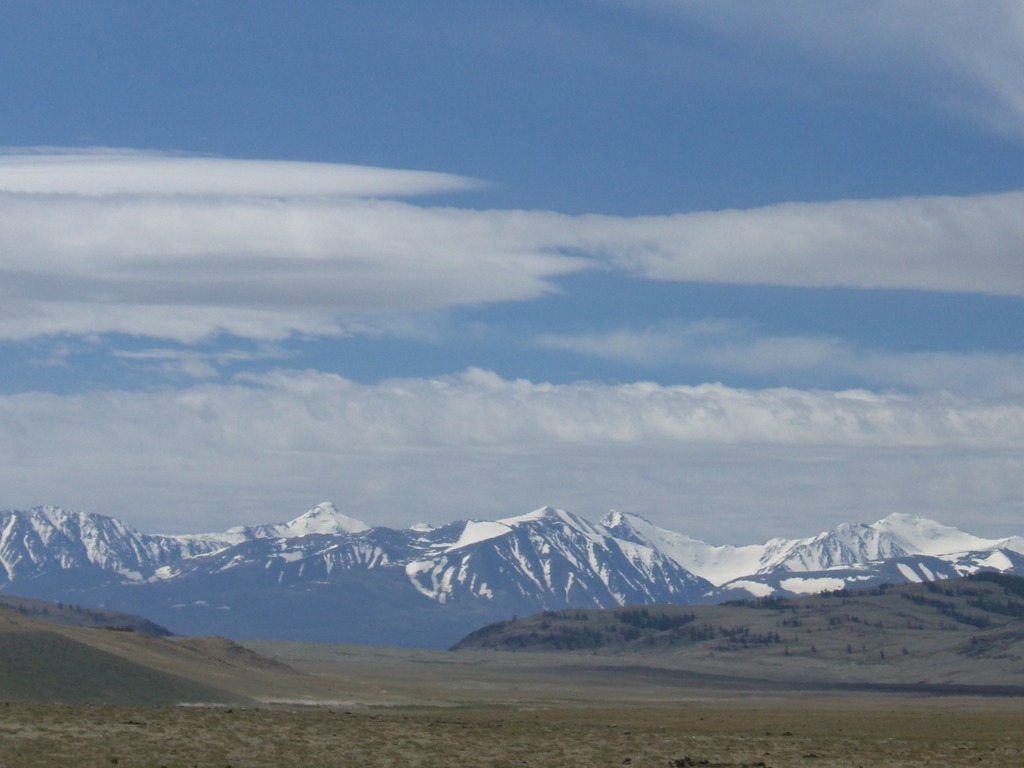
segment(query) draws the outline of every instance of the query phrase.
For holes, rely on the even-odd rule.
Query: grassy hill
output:
[[[166,638],[111,624],[99,629],[43,620],[24,609],[0,607],[0,701],[85,702],[119,704],[242,703],[251,701],[249,690],[259,691],[261,683],[276,676],[295,676],[294,670],[223,638]],[[75,610],[57,606],[41,616],[50,619],[62,612]]]
[[[48,631],[0,632],[0,699],[7,701],[43,701],[165,705],[189,702],[219,702],[227,698],[224,691],[147,667]]]
[[[888,685],[899,684],[1024,686],[1024,579],[988,573],[960,579],[922,584],[890,585],[864,590],[844,590],[799,598],[740,601],[714,606],[657,606],[595,610],[548,611],[531,617],[492,624],[465,637],[452,650],[538,651],[658,659],[661,664],[793,682],[825,681]]]

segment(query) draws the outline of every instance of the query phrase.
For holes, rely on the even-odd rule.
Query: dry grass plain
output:
[[[800,768],[930,766],[1024,766],[1024,699],[1012,696],[955,696],[828,689],[791,690],[777,683],[660,666],[661,662],[579,655],[433,651],[265,642],[252,644],[288,663],[296,672],[250,667],[219,677],[218,684],[250,704],[210,706],[119,706],[94,704],[0,703],[0,766],[222,766],[261,768],[265,766],[678,766]]]
[[[1015,708],[978,706],[978,702],[950,701],[922,703],[867,698],[853,702],[773,701],[682,702],[672,706],[604,703],[597,706],[410,708],[361,708],[350,710],[328,707],[229,708],[72,706],[28,704],[0,706],[0,765],[9,766],[267,766],[603,766],[770,766],[774,767],[1019,766],[1024,763],[1021,713]]]

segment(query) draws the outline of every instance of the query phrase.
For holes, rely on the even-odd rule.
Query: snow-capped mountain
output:
[[[528,514],[493,522],[465,522],[456,541],[426,550],[423,557],[406,565],[405,571],[413,585],[425,596],[441,603],[473,599],[493,599],[498,592],[525,603],[540,600],[542,608],[588,607],[665,602],[674,603],[694,601],[712,585],[691,573],[649,544],[618,539],[603,525],[596,526],[564,511],[546,507]]]
[[[179,537],[185,539],[196,539],[213,544],[216,549],[254,539],[264,539],[294,538],[314,534],[323,534],[338,535],[363,531],[370,528],[366,523],[341,513],[332,502],[323,502],[296,518],[287,522],[234,527],[229,529],[223,533],[207,534]]]
[[[290,522],[231,529],[221,534],[201,534],[177,536],[143,534],[115,518],[46,506],[37,507],[26,511],[0,511],[0,584],[60,571],[94,570],[99,573],[117,574],[130,580],[142,581],[162,567],[190,560],[200,555],[215,553],[252,539],[277,539],[301,537],[314,533],[340,535],[369,529],[366,524],[342,514],[330,503],[323,503]]]
[[[921,581],[952,577],[985,569],[1024,574],[1024,538],[985,539],[918,517],[896,514],[872,524],[848,524],[802,539],[779,539],[741,547],[712,545],[656,526],[640,516],[612,511],[597,524],[551,507],[495,521],[459,521],[437,528],[418,526],[403,530],[369,526],[324,502],[291,521],[232,528],[222,533],[175,536],[142,534],[117,519],[50,507],[0,512],[0,591],[141,613],[180,632],[410,645],[446,645],[486,622],[547,609],[607,607],[631,604],[708,602],[741,597],[804,593],[891,581]]]
[[[0,511],[0,585],[59,572],[91,572],[141,581],[142,575],[161,565],[213,551],[223,546],[222,542],[212,537],[178,537],[142,534],[121,521],[108,517],[45,506],[25,511]]]
[[[640,516],[613,512],[603,521],[617,536],[650,543],[689,571],[712,582],[718,589],[709,596],[744,593],[758,597],[776,593],[797,594],[891,581],[927,581],[972,573],[983,569],[1017,572],[1024,562],[1024,538],[984,539],[919,516],[894,514],[872,524],[846,523],[811,537],[796,539],[773,539],[763,544],[743,546],[716,546],[655,526]]]

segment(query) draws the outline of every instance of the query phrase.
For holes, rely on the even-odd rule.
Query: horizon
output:
[[[286,516],[297,499],[332,498],[340,511],[387,527],[516,516],[542,502],[592,520],[616,508],[705,541],[736,543],[912,513],[988,537],[1013,528],[1024,509],[1024,42],[1024,8],[999,0],[982,15],[956,2],[865,3],[827,8],[786,1],[760,7],[727,0],[672,5],[634,0],[578,0],[491,7],[460,0],[429,7],[407,0],[329,7],[310,2],[102,2],[12,5],[0,33],[0,63],[17,75],[0,86],[7,113],[0,140],[0,507],[18,510],[47,504],[117,517],[140,530],[217,530]]]

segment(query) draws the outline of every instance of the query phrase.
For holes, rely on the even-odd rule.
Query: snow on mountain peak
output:
[[[619,510],[611,510],[604,515],[599,522],[601,526],[611,529],[622,528],[622,530],[636,529],[637,526],[652,526],[651,522],[639,514],[630,512],[623,512]]]
[[[601,536],[602,532],[599,527],[595,527],[592,523],[574,514],[561,509],[549,506],[545,506],[523,515],[503,519],[496,522],[514,529],[520,525],[533,523],[558,524],[592,538]]]
[[[602,519],[601,524],[617,537],[648,543],[685,569],[717,586],[734,578],[739,574],[755,573],[768,545],[754,545],[739,547],[729,545],[715,546],[683,534],[658,527],[639,515],[614,511],[609,513]]]
[[[528,513],[500,520],[500,522],[510,526],[514,526],[518,524],[534,521],[556,516],[562,514],[561,510],[558,510],[550,506],[544,506]]]
[[[512,529],[502,522],[484,521],[467,521],[458,540],[450,547],[449,551],[505,535]]]
[[[930,519],[910,514],[894,513],[874,523],[871,528],[893,537],[901,542],[906,549],[922,554],[935,556],[967,551],[992,549],[1011,540],[995,540],[978,537],[954,527],[946,526]]]
[[[330,502],[323,502],[300,516],[278,527],[278,534],[283,538],[299,537],[314,534],[324,534],[333,535],[345,533],[356,533],[369,530],[370,526],[363,522],[342,513]]]
[[[499,520],[498,522],[509,527],[515,527],[522,524],[538,521],[549,520],[560,520],[574,524],[570,519],[572,516],[562,510],[549,506],[544,506],[525,514]]]
[[[600,520],[600,524],[609,528],[613,528],[622,525],[626,522],[623,513],[617,510],[611,510]]]

